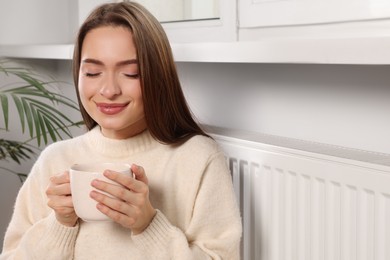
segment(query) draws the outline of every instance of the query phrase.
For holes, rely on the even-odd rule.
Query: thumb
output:
[[[145,172],[144,168],[135,164],[132,164],[131,167],[132,172],[134,175],[135,179],[142,182],[146,184],[148,184],[148,179],[145,173]]]

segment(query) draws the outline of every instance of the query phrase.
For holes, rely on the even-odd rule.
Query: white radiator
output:
[[[233,181],[240,206],[243,222],[242,260],[350,260],[390,260],[390,155],[379,154],[342,148],[271,136],[259,135],[231,134],[227,135],[220,129],[213,129],[213,136],[226,152],[233,177]]]

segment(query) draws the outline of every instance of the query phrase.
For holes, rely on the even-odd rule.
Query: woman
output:
[[[80,28],[74,52],[74,79],[82,116],[89,131],[81,136],[50,145],[40,155],[18,195],[13,216],[6,233],[1,259],[238,259],[241,230],[241,221],[225,159],[215,142],[201,130],[192,117],[183,95],[166,35],[157,20],[138,3],[122,3],[104,5],[95,9]],[[122,186],[95,180],[90,184],[98,190],[89,195],[97,202],[97,208],[111,218],[112,222],[84,222],[75,214],[70,189],[68,168],[75,163],[102,162],[132,162],[133,179],[116,172],[106,171],[104,175]],[[112,198],[100,192],[110,193]]]

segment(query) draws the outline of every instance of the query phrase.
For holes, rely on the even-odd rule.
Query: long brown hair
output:
[[[143,96],[144,110],[147,126],[152,136],[161,142],[169,144],[175,144],[183,142],[193,136],[198,134],[208,136],[195,121],[192,115],[184,96],[178,76],[171,49],[166,35],[162,27],[152,14],[139,4],[132,2],[115,3],[105,4],[98,7],[90,14],[79,30],[77,40],[75,44],[73,60],[73,76],[80,108],[85,124],[89,130],[95,127],[98,124],[93,120],[82,106],[78,89],[78,83],[82,45],[86,35],[90,31],[96,28],[104,26],[123,26],[129,29],[133,35],[133,40],[136,48],[142,94]]]

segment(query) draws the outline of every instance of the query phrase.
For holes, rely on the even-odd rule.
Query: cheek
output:
[[[144,107],[142,93],[141,88],[139,88],[136,92],[135,94],[134,92],[134,96],[136,100],[137,105],[142,112],[143,114]]]
[[[86,87],[85,83],[86,82],[81,79],[79,81],[78,90],[80,98],[81,103],[83,106],[83,107],[87,109],[88,105],[88,100],[90,99],[91,93],[88,92],[91,92],[87,90],[90,89]]]
[[[91,96],[93,91],[89,86],[88,88],[88,80],[87,80],[80,76],[78,84],[78,89],[80,96],[81,99],[85,99]]]
[[[137,102],[142,103],[142,93],[140,89],[136,91],[135,90],[134,97],[139,101]]]
[[[142,92],[140,83],[138,81],[138,83],[134,89],[134,96],[137,97],[138,100],[142,101]]]
[[[142,103],[142,94],[141,87],[139,82],[135,83],[128,84],[128,83],[123,84],[124,87],[122,89],[122,95],[131,97],[131,99],[132,99],[138,103]]]

